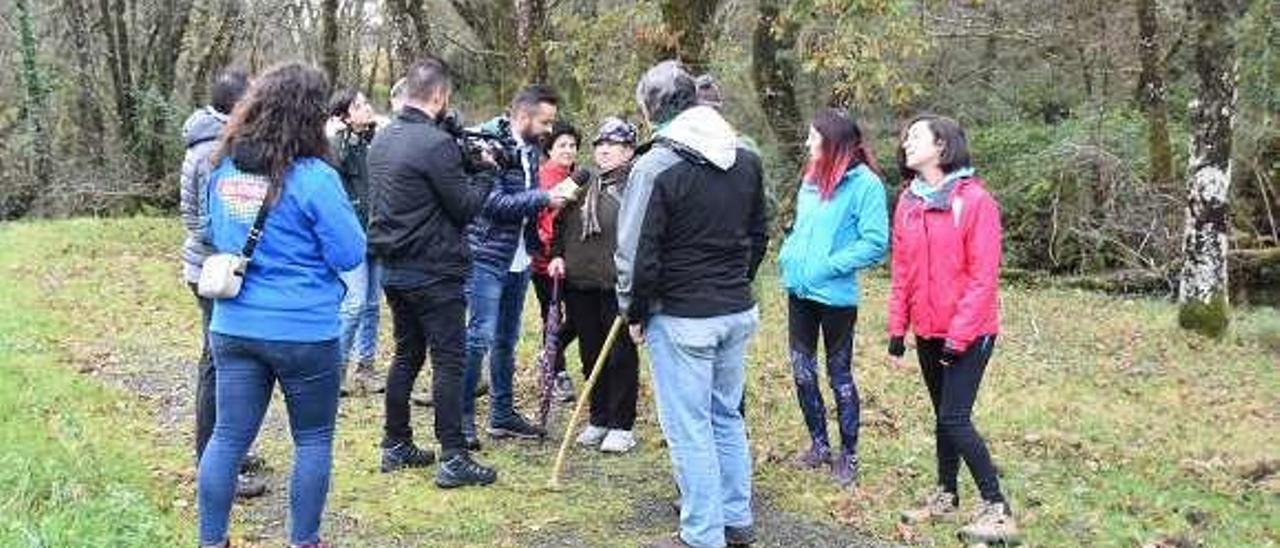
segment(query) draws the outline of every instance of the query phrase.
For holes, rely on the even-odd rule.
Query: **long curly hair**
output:
[[[274,66],[256,79],[243,99],[237,103],[222,134],[220,148],[212,160],[216,163],[227,157],[231,157],[238,170],[267,176],[279,182],[295,159],[303,157],[328,158],[329,146],[323,129],[327,118],[328,76],[320,69],[300,62],[291,62]]]

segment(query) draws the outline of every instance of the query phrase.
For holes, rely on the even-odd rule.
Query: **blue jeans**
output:
[[[213,435],[201,459],[198,478],[199,534],[201,544],[218,544],[227,538],[228,521],[241,462],[258,432],[269,404],[275,383],[279,381],[285,398],[294,445],[294,464],[290,487],[290,543],[303,544],[317,541],[330,480],[333,442],[339,390],[338,367],[339,350],[337,340],[309,343],[268,341],[215,334],[211,336],[212,354],[218,373],[216,383],[217,417]]]
[[[659,417],[681,494],[680,537],[692,547],[725,547],[724,528],[751,526],[751,462],[743,418],[739,409],[745,382],[745,353],[758,324],[758,311],[754,308],[746,312],[707,318],[684,318],[656,315],[647,323],[646,340],[650,348],[652,373]]]
[[[475,399],[468,396],[475,393],[485,356],[489,355],[490,393],[490,426],[499,426],[515,418],[513,391],[515,363],[515,350],[520,335],[522,311],[530,278],[530,271],[495,273],[482,267],[473,267],[466,289],[469,312],[467,331],[467,358],[464,387],[463,432],[469,436],[475,436]]]
[[[343,374],[351,353],[355,352],[356,362],[362,366],[370,365],[375,361],[378,339],[380,296],[380,266],[374,257],[367,257],[364,263],[350,271],[340,274],[341,279],[347,288],[347,292],[340,309],[341,324],[339,344]]]

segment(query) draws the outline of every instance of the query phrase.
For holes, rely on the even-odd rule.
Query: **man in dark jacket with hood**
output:
[[[180,212],[186,235],[182,248],[183,278],[197,299],[202,315],[202,348],[198,366],[198,380],[196,392],[196,455],[198,461],[211,436],[216,419],[215,394],[216,374],[209,347],[208,330],[212,312],[212,301],[195,294],[203,262],[213,251],[205,235],[207,212],[205,201],[205,185],[212,168],[210,157],[217,149],[220,135],[234,106],[246,92],[250,84],[247,73],[237,70],[225,70],[215,78],[210,89],[211,103],[193,112],[184,123],[183,134],[186,150],[180,172]],[[254,474],[256,457],[249,457],[237,484],[237,496],[250,497],[261,495],[265,490],[265,482]]]
[[[538,438],[546,434],[539,426],[531,424],[514,410],[514,351],[519,338],[521,317],[530,275],[531,258],[539,253],[540,240],[537,234],[537,214],[547,207],[560,208],[567,199],[540,189],[537,183],[538,162],[541,156],[539,144],[550,132],[556,116],[558,99],[552,90],[543,85],[531,85],[518,93],[512,103],[509,114],[482,125],[480,130],[500,144],[500,155],[504,160],[493,178],[493,187],[481,212],[468,229],[467,236],[474,263],[467,289],[470,316],[468,320],[466,394],[474,393],[486,354],[489,358],[491,403],[488,432],[492,438]],[[470,447],[479,447],[475,432],[474,400],[466,399],[463,425]]]
[[[658,413],[682,496],[679,535],[659,542],[660,546],[717,547],[746,544],[752,540],[751,463],[740,406],[743,391],[746,353],[759,319],[750,286],[765,251],[767,235],[761,162],[758,156],[743,146],[735,131],[714,108],[697,104],[695,79],[676,61],[664,61],[648,71],[637,86],[637,100],[647,121],[657,129],[651,147],[636,162],[631,172],[620,213],[616,254],[619,306],[637,344],[648,343]]]
[[[434,454],[415,445],[410,420],[410,392],[430,349],[436,438],[441,447],[441,463],[434,480],[440,488],[490,484],[497,480],[496,470],[471,460],[462,430],[464,392],[465,348],[465,314],[464,285],[471,267],[471,255],[462,233],[480,211],[493,186],[492,176],[472,177],[465,173],[462,152],[455,139],[440,126],[452,92],[452,78],[445,62],[430,57],[411,66],[404,83],[404,104],[391,123],[376,134],[368,154],[371,206],[368,239],[371,253],[382,261],[382,283],[392,315],[396,349],[388,376],[385,399],[386,412],[381,465],[382,472],[429,466],[436,460]]]

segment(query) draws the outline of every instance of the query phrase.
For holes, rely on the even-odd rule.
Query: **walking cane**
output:
[[[549,489],[556,490],[560,488],[560,477],[571,441],[572,434],[575,429],[584,408],[590,400],[592,391],[616,340],[622,330],[624,323],[622,316],[617,316],[613,322],[603,347],[598,355],[591,373],[588,378],[566,427],[564,436],[556,458],[548,485]]]

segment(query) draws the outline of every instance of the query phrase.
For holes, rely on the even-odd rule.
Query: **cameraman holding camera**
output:
[[[371,207],[368,240],[371,253],[383,261],[382,282],[394,323],[395,355],[388,375],[385,399],[386,417],[381,466],[383,472],[430,466],[436,456],[414,444],[409,411],[410,392],[430,347],[435,414],[434,431],[443,453],[434,481],[440,488],[490,484],[496,480],[497,472],[470,459],[462,430],[463,420],[465,345],[465,311],[464,288],[472,260],[462,232],[484,206],[494,184],[492,175],[469,176],[464,170],[462,152],[452,135],[439,126],[452,92],[451,74],[442,60],[428,58],[411,66],[405,79],[403,106],[391,123],[374,137],[368,156]]]
[[[468,229],[467,238],[474,262],[467,288],[470,316],[467,329],[467,365],[464,394],[472,394],[478,382],[484,357],[489,355],[491,405],[488,432],[492,438],[536,439],[545,435],[545,431],[516,413],[513,402],[514,354],[520,331],[522,309],[530,279],[531,257],[540,251],[536,217],[545,208],[559,209],[565,205],[567,194],[540,190],[537,180],[540,143],[550,132],[557,113],[558,98],[550,88],[542,85],[531,85],[520,91],[512,102],[508,116],[494,119],[480,127],[500,165],[490,194],[481,212]],[[465,398],[463,426],[469,448],[474,450],[480,446],[475,433],[475,404],[473,399]]]

